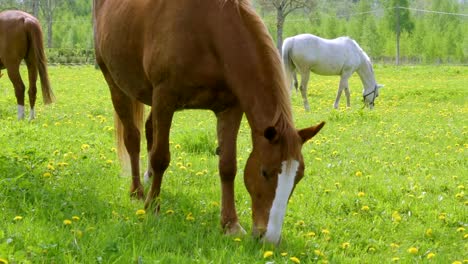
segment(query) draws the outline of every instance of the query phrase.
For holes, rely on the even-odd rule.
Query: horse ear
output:
[[[275,143],[278,139],[278,134],[276,128],[272,126],[271,126],[267,128],[266,128],[264,132],[264,137],[271,143]]]
[[[321,123],[315,126],[304,129],[298,131],[299,135],[301,138],[303,143],[307,142],[309,140],[319,132],[325,124],[325,123],[323,120]]]

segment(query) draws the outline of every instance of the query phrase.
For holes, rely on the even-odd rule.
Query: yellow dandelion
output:
[[[426,257],[427,259],[431,259],[435,257],[437,255],[435,253],[429,252]]]
[[[68,219],[65,219],[63,222],[64,225],[71,225],[72,223],[72,221]]]
[[[361,207],[361,211],[369,211],[370,210],[369,206],[365,205]]]
[[[395,222],[400,222],[402,219],[399,213],[397,212],[399,211],[394,211],[392,214],[392,220]]]
[[[48,178],[51,177],[51,173],[49,172],[45,172],[43,175],[44,178]]]
[[[215,201],[212,201],[211,204],[211,206],[215,207],[219,207],[219,203]]]
[[[146,211],[144,209],[140,209],[136,211],[136,215],[141,216],[146,214]]]
[[[77,238],[81,238],[83,236],[83,232],[80,230],[72,230],[72,232]]]
[[[365,195],[365,193],[363,192],[358,192],[357,196],[360,197],[364,197]]]
[[[72,220],[75,221],[79,221],[80,219],[80,217],[76,216],[72,216]]]
[[[306,236],[311,237],[315,237],[316,235],[316,233],[314,232],[308,232],[306,235]]]
[[[290,260],[295,263],[300,263],[300,260],[296,257],[291,257]]]
[[[393,250],[395,250],[399,248],[399,245],[395,243],[391,243],[390,246],[392,249]]]
[[[8,264],[9,263],[7,259],[1,258],[0,259],[0,264]]]
[[[241,242],[241,238],[237,237],[232,240],[236,242]]]
[[[170,209],[166,211],[166,214],[174,214],[174,210]]]
[[[457,261],[452,262],[452,264],[462,264],[462,262],[457,260]]]
[[[400,260],[400,258],[398,257],[393,257],[392,260],[392,262],[396,262]]]
[[[179,169],[183,170],[187,170],[188,169],[184,166],[180,166]]]
[[[202,176],[203,174],[203,172],[198,172],[197,171],[196,176]]]
[[[90,145],[88,144],[82,144],[81,146],[81,150],[83,150],[84,151],[89,149],[90,147]]]
[[[438,219],[441,220],[446,220],[446,213],[440,213]]]
[[[56,169],[55,168],[50,162],[47,166],[47,169],[52,171]]]
[[[195,219],[192,214],[193,213],[189,213],[186,217],[186,220],[189,221],[194,221]]]
[[[410,247],[407,251],[408,253],[413,254],[413,255],[418,253],[418,248],[414,247]]]
[[[288,255],[288,253],[286,252],[282,252],[280,255],[284,257]]]
[[[341,244],[341,248],[344,249],[346,249],[350,247],[350,243],[349,242],[345,242]]]
[[[466,234],[462,237],[465,239],[468,239],[468,234]]]
[[[360,171],[357,171],[355,174],[355,176],[360,177],[364,174]]]
[[[272,256],[273,256],[273,251],[265,251],[263,255],[263,258],[268,258]]]
[[[317,250],[314,250],[314,254],[318,256],[323,256],[323,254],[319,249],[315,249]]]
[[[330,233],[331,232],[327,229],[323,229],[321,230],[322,234],[329,235]]]
[[[457,232],[459,232],[463,233],[465,230],[465,228],[463,227],[459,227],[458,229],[457,227]]]
[[[295,224],[298,226],[304,226],[305,224],[306,223],[302,220],[300,220]]]
[[[431,237],[433,235],[433,231],[432,228],[428,228],[425,232],[425,235],[429,237]]]
[[[16,221],[20,221],[24,218],[21,216],[15,216],[13,220]]]
[[[458,193],[454,196],[458,199],[460,199],[464,198],[464,192],[459,192],[461,193]]]
[[[175,147],[176,149],[180,149],[181,147],[181,145],[180,144],[176,144]]]
[[[370,247],[366,250],[371,253],[372,253],[376,251],[377,250],[373,247]]]

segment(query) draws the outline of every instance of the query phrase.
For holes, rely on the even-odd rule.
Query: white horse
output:
[[[309,78],[310,71],[320,75],[340,75],[341,77],[335,102],[333,108],[338,108],[341,94],[344,89],[347,101],[347,107],[350,107],[350,94],[348,84],[348,79],[356,70],[364,86],[363,93],[364,103],[372,109],[374,105],[375,98],[379,95],[379,88],[384,86],[376,83],[374,74],[371,62],[368,56],[354,40],[348,37],[341,37],[331,40],[322,38],[309,34],[301,34],[285,39],[282,50],[283,62],[286,74],[287,80],[292,90],[292,83],[294,78],[294,85],[297,90],[297,81],[295,72],[297,71],[302,77],[300,89],[306,111],[310,110],[309,104],[307,98],[307,85]]]

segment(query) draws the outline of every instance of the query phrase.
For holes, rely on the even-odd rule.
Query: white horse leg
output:
[[[345,90],[345,94],[347,98],[347,104],[348,108],[350,105],[350,101],[348,85],[348,81],[349,75],[342,75],[340,80],[339,87],[337,93],[336,100],[335,98],[334,108],[337,109],[339,108],[339,103],[341,95],[343,90]]]
[[[348,79],[346,79],[346,82],[344,90],[345,92],[347,102],[347,106],[349,109],[350,105],[350,94],[348,82]]]
[[[301,88],[301,93],[303,100],[304,107],[306,111],[310,111],[310,108],[307,97],[307,90],[308,82],[310,74],[309,71],[306,71],[301,73],[301,83],[300,90]]]

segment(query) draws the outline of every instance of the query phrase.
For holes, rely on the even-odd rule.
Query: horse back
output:
[[[326,39],[310,34],[302,34],[294,37],[294,49],[293,53],[294,59],[294,63],[301,65],[303,69],[308,69],[313,72],[322,75],[339,75],[344,71],[354,71],[360,64],[360,58],[353,42],[349,37],[341,37],[334,39]]]
[[[227,90],[226,70],[243,70],[246,76],[252,76],[248,72],[252,65],[242,65],[245,54],[232,52],[241,49],[252,50],[248,46],[253,44],[242,42],[242,38],[235,38],[245,33],[245,29],[228,21],[240,18],[237,9],[233,8],[235,1],[227,1],[223,4],[219,1],[200,0],[158,1],[129,0],[125,1],[110,1],[100,2],[99,10],[95,10],[96,28],[96,51],[98,61],[105,64],[118,86],[128,94],[149,105],[153,89],[158,89],[163,84],[169,83],[172,90],[168,92],[177,96],[184,108],[216,108],[216,104],[234,103],[235,99],[232,91]]]

